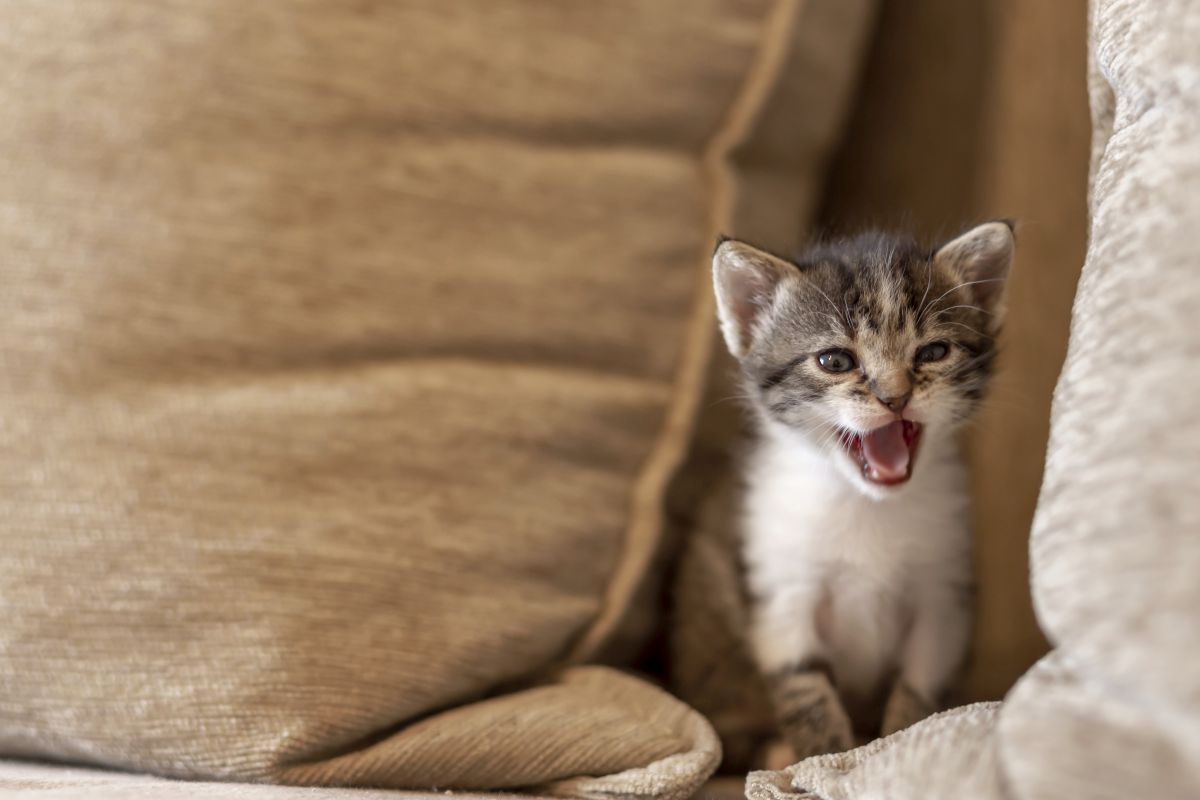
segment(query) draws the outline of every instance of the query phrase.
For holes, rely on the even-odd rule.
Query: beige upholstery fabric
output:
[[[1195,43],[1200,40],[1200,8],[1185,0],[1095,0],[1092,7],[1091,90],[1095,127],[1091,206],[1091,244],[1076,300],[1068,359],[1056,391],[1049,458],[1031,545],[1035,605],[1055,650],[1022,678],[1002,706],[974,706],[950,712],[872,746],[824,761],[810,760],[784,773],[758,773],[749,780],[752,799],[812,790],[821,798],[1012,798],[1022,800],[1164,798],[1200,798],[1200,627],[1195,616],[1200,606],[1200,511],[1197,494],[1200,417],[1196,413],[1195,367],[1200,357],[1195,231],[1200,215],[1200,80]]]
[[[192,777],[391,787],[486,789],[526,787],[579,796],[687,796],[720,757],[708,723],[666,694],[607,668],[578,668],[628,626],[629,607],[658,548],[661,493],[689,433],[712,331],[706,265],[713,238],[739,210],[734,148],[751,140],[794,48],[811,39],[812,12],[834,2],[704,0],[655,3],[431,2],[14,2],[0,8],[0,286],[0,752]],[[796,165],[811,180],[829,143],[822,107],[791,107]],[[853,52],[816,52],[808,62],[813,85],[826,84]]]

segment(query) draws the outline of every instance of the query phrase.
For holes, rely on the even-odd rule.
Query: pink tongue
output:
[[[876,478],[886,480],[894,480],[906,477],[909,463],[910,453],[904,438],[903,422],[898,420],[888,425],[874,430],[862,436],[863,453]]]

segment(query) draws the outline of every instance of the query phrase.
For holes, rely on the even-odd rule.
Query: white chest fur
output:
[[[753,609],[753,643],[761,667],[770,674],[815,659],[828,663],[843,694],[865,698],[878,692],[882,680],[892,671],[903,671],[906,646],[922,596],[946,598],[969,583],[970,557],[965,472],[952,441],[926,441],[912,479],[900,491],[881,499],[870,498],[853,488],[811,444],[781,428],[769,428],[748,459],[742,522],[742,545]],[[936,675],[908,675],[914,682],[932,684],[942,681],[947,668],[939,665]],[[912,656],[918,662],[932,660],[926,653]],[[930,693],[939,686],[919,687]]]

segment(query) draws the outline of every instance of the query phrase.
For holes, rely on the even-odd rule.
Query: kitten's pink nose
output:
[[[877,400],[891,411],[899,413],[906,407],[912,395],[911,389],[903,394],[891,396],[876,392],[875,393]]]
[[[901,370],[886,370],[877,375],[870,382],[868,387],[873,394],[880,403],[894,413],[899,413],[906,407],[912,397],[913,387],[912,377]]]

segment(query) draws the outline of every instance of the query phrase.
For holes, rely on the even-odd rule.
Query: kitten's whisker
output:
[[[981,338],[987,338],[984,334],[970,326],[956,321],[946,321],[940,324],[952,325],[964,328],[970,331]]]
[[[819,420],[815,432],[819,433],[824,430],[824,434],[815,443],[818,449],[822,450],[831,449],[836,444],[848,433],[838,425]]]
[[[843,321],[838,317],[828,312],[818,311],[817,312],[813,312],[821,315],[826,317],[831,320],[835,323],[840,325]]]
[[[918,316],[918,321],[923,321],[925,313],[948,295],[961,288],[991,282],[1004,282],[1005,278],[992,278],[990,279],[983,279],[961,283],[953,287],[945,292],[925,307]]]
[[[826,450],[832,443],[832,433],[826,432],[822,437],[815,442],[816,448],[822,451]]]
[[[828,451],[834,451],[839,447],[844,446],[844,431],[834,431],[822,444],[822,449]]]
[[[818,420],[813,426],[811,432],[814,437],[820,436],[820,438],[815,440],[819,443],[823,443],[832,432],[834,432],[834,427],[822,421]]]
[[[725,403],[733,401],[737,401],[745,403],[749,402],[753,399],[750,394],[740,393],[714,399],[709,403],[708,407],[712,408]]]
[[[961,308],[968,308],[989,315],[995,315],[995,312],[987,310],[975,305],[967,304],[958,304],[946,308],[940,309],[935,313],[932,319],[935,319],[939,316],[950,311]]]
[[[922,310],[918,314],[918,324],[923,314],[925,307],[925,301],[928,296],[932,281],[932,267],[933,259],[931,258],[926,261],[927,267],[927,275],[926,286],[923,294],[921,300],[918,305]]]
[[[799,276],[810,286],[818,291],[834,310],[838,314],[843,313],[823,289],[815,283],[802,274]],[[851,327],[848,315],[842,318],[848,332]]]

